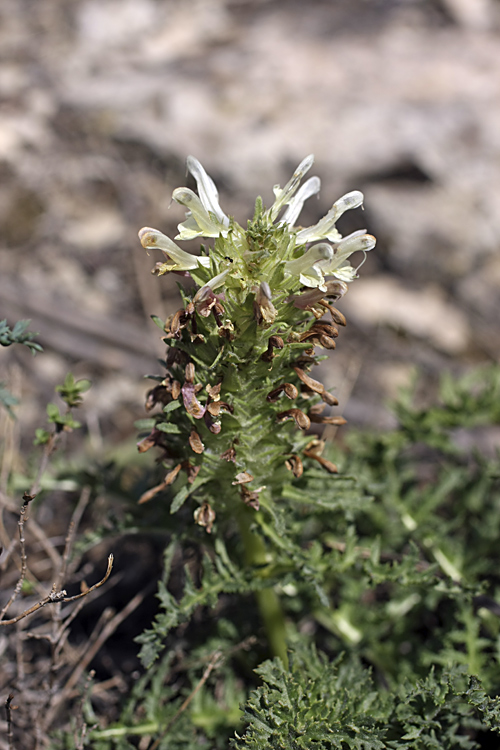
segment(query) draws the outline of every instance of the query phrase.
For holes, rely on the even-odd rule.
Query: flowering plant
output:
[[[263,536],[270,536],[269,523],[279,526],[280,502],[283,486],[301,478],[305,464],[319,463],[327,472],[336,473],[335,465],[322,456],[324,442],[308,432],[313,423],[341,425],[346,420],[330,411],[339,402],[310,372],[319,360],[314,348],[334,349],[339,326],[345,326],[345,317],[333,305],[358,273],[348,260],[357,251],[364,254],[375,246],[375,238],[361,230],[342,238],[335,224],[346,210],[362,206],[363,194],[356,190],[341,197],[318,223],[305,229],[296,225],[305,200],[320,191],[320,180],[315,176],[300,184],[313,162],[312,155],[302,161],[285,187],[274,186],[275,203],[266,211],[260,198],[246,230],[221,210],[215,185],[196,158],[188,157],[187,165],[198,186],[198,195],[185,187],[174,190],[172,199],[189,209],[175,239],[214,238],[215,242],[198,257],[181,249],[175,242],[157,230],[145,227],[138,234],[146,250],[160,249],[165,257],[152,271],[159,276],[172,272],[192,277],[197,286],[193,294],[183,293],[184,306],[165,322],[156,320],[164,331],[168,348],[165,373],[148,395],[146,409],[162,408],[149,425],[152,431],[138,444],[140,452],[159,446],[167,472],[161,483],[142,496],[143,503],[175,482],[177,491],[170,506],[173,514],[189,499],[194,505],[194,521],[211,533],[218,533],[220,521],[237,520],[244,541],[247,562],[256,566],[268,558]],[[267,627],[273,650],[286,660],[284,640],[274,627]],[[276,610],[276,603],[271,603],[272,589],[260,593],[262,614]]]

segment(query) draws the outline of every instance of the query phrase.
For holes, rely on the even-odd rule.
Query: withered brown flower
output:
[[[211,533],[216,518],[216,514],[208,502],[204,502],[200,507],[195,510],[193,514],[195,522],[200,526],[205,527],[206,533]]]

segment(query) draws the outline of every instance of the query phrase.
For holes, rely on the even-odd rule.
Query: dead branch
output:
[[[12,706],[12,702],[14,698],[14,694],[10,693],[7,698],[5,702],[6,717],[7,725],[7,734],[8,746],[9,750],[13,750],[13,737],[12,714],[12,710],[16,708]]]
[[[25,545],[24,529],[24,525],[27,519],[26,518],[27,509],[30,502],[34,499],[35,495],[25,493],[23,497],[23,504],[21,508],[18,524],[19,532],[21,559],[21,573],[15,588],[10,598],[0,613],[0,621],[2,620],[5,614],[19,594],[26,576],[27,568],[27,561]],[[0,622],[2,624],[6,624],[6,622]],[[17,620],[12,621],[17,623]]]
[[[70,698],[73,690],[87,667],[106,641],[113,633],[116,629],[142,602],[149,590],[149,586],[148,589],[137,594],[127,605],[123,610],[115,615],[105,626],[98,637],[84,655],[59,694],[53,697],[53,703],[48,710],[45,717],[44,725],[48,729],[51,725],[66,701]]]
[[[44,598],[31,607],[20,614],[16,617],[9,620],[4,620],[0,621],[0,625],[4,626],[14,624],[49,604],[59,603],[68,603],[86,597],[91,593],[105,584],[111,574],[113,563],[113,554],[108,555],[108,567],[105,575],[100,581],[81,593],[71,597],[67,597],[67,593],[64,589],[58,592],[52,591]]]

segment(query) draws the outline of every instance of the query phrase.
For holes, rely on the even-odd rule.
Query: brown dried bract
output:
[[[334,474],[338,473],[338,469],[336,465],[324,458],[321,455],[325,446],[325,441],[314,439],[306,446],[303,452],[306,457],[316,460],[324,468],[330,473]]]
[[[312,423],[320,424],[341,426],[347,423],[347,421],[344,417],[340,416],[322,416],[318,414],[309,412],[308,415]]]
[[[223,460],[234,463],[236,458],[236,451],[233,445],[230,448],[225,451],[220,455],[220,459]]]
[[[194,511],[194,519],[197,524],[205,528],[207,533],[211,533],[214,522],[216,518],[216,514],[208,502],[204,502],[199,508]]]
[[[200,454],[204,452],[204,446],[198,433],[194,430],[192,430],[189,437],[189,444],[191,448],[195,453]]]
[[[236,485],[248,483],[252,481],[253,481],[254,477],[249,473],[245,471],[244,471],[237,474],[234,481],[232,483],[233,486]]]
[[[295,454],[293,454],[285,461],[285,465],[288,470],[291,471],[296,478],[300,478],[303,473],[303,465],[301,460],[299,456]]]
[[[283,383],[274,389],[267,395],[266,400],[271,403],[276,402],[283,391],[287,397],[292,400],[298,397],[298,390],[294,384],[288,383]]]
[[[290,418],[295,420],[296,426],[303,430],[306,430],[310,428],[310,422],[309,417],[305,414],[299,409],[293,408],[279,413],[276,418],[278,422],[283,422]]]
[[[257,511],[260,509],[259,494],[264,488],[263,486],[258,489],[253,491],[248,490],[244,485],[241,485],[241,496],[244,503],[248,506],[252,508]]]
[[[307,386],[307,388],[316,393],[322,394],[325,389],[323,384],[307,375],[302,369],[298,367],[293,367],[294,370],[301,381],[303,383]]]
[[[142,504],[150,500],[160,492],[173,483],[182,467],[182,463],[178,463],[170,472],[167,473],[163,482],[142,494],[137,504]]]
[[[137,447],[140,454],[146,452],[156,445],[157,445],[162,435],[160,431],[155,428],[154,427],[150,434],[137,443]]]
[[[261,359],[267,362],[271,362],[274,357],[274,349],[278,349],[280,350],[284,348],[284,342],[282,338],[275,335],[271,335],[268,341],[268,347],[266,352],[261,355]]]

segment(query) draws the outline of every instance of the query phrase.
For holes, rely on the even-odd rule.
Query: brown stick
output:
[[[113,554],[108,555],[108,566],[105,576],[97,583],[83,592],[77,595],[68,598],[65,590],[57,592],[51,591],[49,595],[16,617],[9,620],[4,620],[0,621],[0,625],[9,625],[14,624],[37,611],[46,605],[58,602],[65,603],[71,602],[87,596],[95,590],[101,587],[108,579],[111,573],[113,564]]]
[[[19,531],[21,558],[21,573],[15,588],[11,596],[6,604],[0,612],[0,621],[2,621],[3,617],[19,594],[26,576],[27,566],[27,561],[25,545],[24,526],[26,520],[26,513],[29,504],[34,497],[34,495],[29,495],[25,492],[23,499],[23,504],[21,508],[18,524]],[[0,622],[0,624],[6,624],[6,622]]]
[[[7,698],[5,702],[6,717],[7,725],[7,734],[8,746],[9,750],[13,750],[13,739],[12,716],[12,707],[11,705],[14,698],[14,694],[10,693]]]
[[[58,700],[48,710],[46,714],[44,723],[46,730],[50,727],[52,723],[57,716],[63,705],[70,696],[73,689],[80,679],[84,671],[105,642],[122,622],[140,605],[148,591],[144,591],[138,593],[127,605],[122,611],[117,614],[106,624],[101,633],[92,646],[84,655],[66,683],[62,691],[57,696],[53,696]]]

